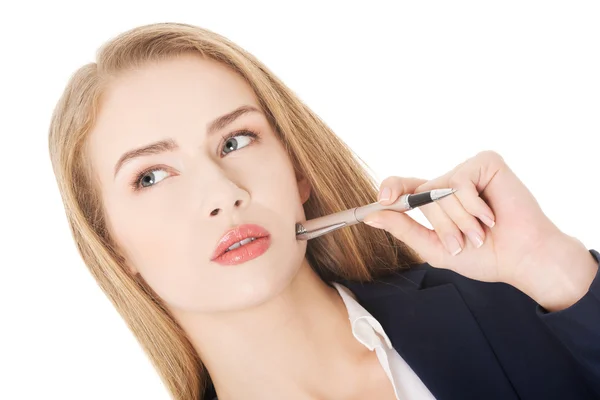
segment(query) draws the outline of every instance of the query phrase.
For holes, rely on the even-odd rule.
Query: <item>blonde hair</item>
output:
[[[290,156],[297,173],[307,177],[311,186],[311,196],[304,205],[307,219],[376,201],[378,185],[360,164],[356,155],[287,87],[252,55],[222,36],[197,26],[178,23],[159,23],[138,27],[123,33],[102,46],[97,52],[97,62],[84,65],[73,74],[54,110],[49,131],[49,149],[51,160],[72,234],[80,255],[99,285],[124,319],[147,354],[173,398],[183,400],[202,399],[211,382],[207,372],[185,333],[170,314],[160,299],[149,287],[129,273],[106,225],[98,188],[84,153],[86,135],[94,125],[104,89],[111,80],[123,72],[142,67],[145,63],[156,62],[187,53],[192,53],[221,62],[242,76],[253,89],[264,111]],[[421,261],[414,251],[385,231],[358,224],[309,241],[306,258],[325,282],[340,279],[367,281]]]

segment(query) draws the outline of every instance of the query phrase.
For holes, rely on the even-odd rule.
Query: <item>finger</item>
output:
[[[415,250],[422,258],[435,265],[441,265],[444,260],[443,256],[447,252],[435,231],[428,228],[422,225],[410,217],[409,215],[391,210],[380,210],[366,216],[363,222],[373,227],[386,230],[396,238]]]
[[[390,176],[381,182],[378,200],[382,205],[387,205],[391,204],[399,198],[403,194],[410,193],[410,194],[414,193],[417,187],[427,182],[427,180],[418,178]]]
[[[482,185],[479,173],[480,168],[476,167],[475,164],[470,161],[459,165],[461,167],[435,179],[427,182],[417,188],[416,191],[425,191],[437,188],[445,188],[450,187],[457,190],[454,194],[460,201],[464,209],[470,214],[478,218],[491,228],[495,225],[495,217],[493,211],[481,197],[480,198],[478,187]],[[480,189],[483,191],[485,186]]]
[[[471,215],[476,217],[491,228],[495,225],[495,217],[493,211],[489,206],[480,196],[475,185],[470,180],[464,183],[456,182],[457,190],[454,194],[462,206],[465,211]],[[453,197],[452,195],[447,197]]]
[[[465,242],[461,231],[453,220],[436,202],[421,206],[419,209],[425,216],[431,224],[445,248],[448,253],[454,256],[461,252],[465,246]]]
[[[444,232],[444,237],[449,234],[462,237],[463,232],[469,239],[472,244],[477,248],[481,247],[483,245],[485,238],[485,233],[477,219],[464,208],[460,200],[454,196],[448,196],[434,203],[438,207],[435,207],[436,211],[439,210],[439,213],[445,214],[446,218],[452,221],[453,225],[446,229],[452,229],[452,232]],[[440,231],[445,231],[445,227],[440,227]],[[426,209],[424,213],[429,212]],[[461,246],[465,246],[463,242]],[[438,229],[436,226],[436,232]]]

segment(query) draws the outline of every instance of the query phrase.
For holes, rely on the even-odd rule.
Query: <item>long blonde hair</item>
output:
[[[145,63],[161,61],[185,53],[192,53],[221,62],[241,75],[253,89],[263,109],[287,151],[297,172],[308,178],[311,186],[311,196],[304,206],[307,219],[376,201],[378,185],[359,162],[359,158],[287,87],[252,55],[222,36],[197,26],[177,23],[159,23],[138,27],[121,34],[103,45],[97,52],[97,62],[84,65],[73,74],[55,108],[49,130],[49,152],[71,231],[80,255],[99,285],[124,319],[149,357],[174,399],[187,400],[202,399],[211,379],[185,333],[152,290],[128,273],[118,247],[107,228],[97,185],[94,181],[84,153],[86,135],[94,126],[103,91],[109,81],[124,71],[142,67]],[[358,224],[309,241],[307,245],[307,259],[324,281],[340,279],[367,281],[422,261],[414,251],[385,231]]]

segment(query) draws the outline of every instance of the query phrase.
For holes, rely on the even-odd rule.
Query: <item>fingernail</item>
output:
[[[478,248],[482,246],[483,245],[483,241],[481,236],[475,231],[469,231],[467,234],[472,243]]]
[[[486,215],[482,215],[481,217],[480,215],[480,220],[482,220],[485,224],[491,228],[495,225],[495,221],[491,219],[491,218]]]
[[[389,200],[391,196],[391,192],[390,188],[386,187],[384,187],[380,192],[378,201],[380,202]]]
[[[379,222],[374,221],[370,221],[364,220],[363,222],[366,224],[375,228],[383,229],[383,226],[378,223]]]
[[[454,236],[455,235],[447,235],[445,240],[446,246],[448,250],[453,256],[456,255],[462,251],[462,249],[459,242]]]

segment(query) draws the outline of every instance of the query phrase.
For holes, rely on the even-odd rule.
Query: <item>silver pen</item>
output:
[[[405,194],[401,196],[393,203],[389,205],[383,205],[377,202],[328,215],[320,217],[296,224],[296,238],[299,240],[308,240],[317,237],[344,227],[353,225],[363,221],[366,216],[374,212],[381,210],[392,210],[400,212],[405,212],[418,207],[431,203],[454,193],[456,189],[447,188],[449,189],[437,189],[415,194]]]

